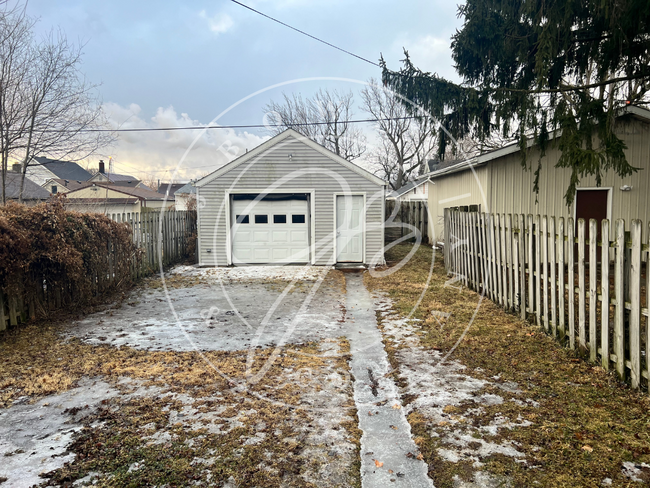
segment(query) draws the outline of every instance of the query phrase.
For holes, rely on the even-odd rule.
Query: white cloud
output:
[[[115,163],[115,172],[130,174],[141,179],[151,176],[165,180],[186,180],[208,174],[240,155],[264,142],[268,138],[245,132],[237,132],[231,129],[208,129],[207,131],[193,130],[130,132],[119,132],[117,141],[106,156],[112,156]],[[158,108],[154,116],[148,120],[143,117],[141,106],[132,103],[127,107],[114,103],[107,103],[103,105],[111,127],[124,129],[133,128],[191,127],[207,125],[191,118],[187,113],[178,114],[173,107]],[[96,167],[96,161],[92,161],[90,167]]]
[[[234,24],[233,20],[228,14],[222,13],[217,14],[211,17],[207,14],[205,10],[202,10],[199,14],[201,18],[205,19],[211,31],[216,34],[221,34],[226,32],[232,28]]]

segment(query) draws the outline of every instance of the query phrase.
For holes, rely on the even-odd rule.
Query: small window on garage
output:
[[[305,219],[305,214],[293,214],[292,217],[292,223],[295,224],[304,224],[306,220]]]
[[[255,224],[267,224],[268,222],[268,215],[262,214],[263,215],[256,214],[255,217]]]
[[[275,214],[273,217],[273,223],[276,224],[283,224],[287,223],[287,216],[283,214]]]
[[[249,224],[249,216],[247,215],[237,215],[236,218],[236,223],[239,224]]]

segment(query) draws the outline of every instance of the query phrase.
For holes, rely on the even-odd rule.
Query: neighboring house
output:
[[[263,264],[308,263],[318,265],[333,265],[339,263],[353,263],[373,266],[383,263],[385,182],[357,165],[344,159],[293,130],[288,129],[196,182],[197,198],[201,203],[198,209],[198,248],[199,264],[205,266],[219,266],[235,264]]]
[[[133,176],[115,173],[107,173],[105,170],[105,165],[104,161],[100,160],[98,166],[98,171],[87,180],[96,183],[105,183],[134,188],[143,188],[150,191],[153,191],[140,180]]]
[[[45,201],[50,198],[50,193],[46,190],[28,178],[25,178],[23,193],[23,203],[27,205],[34,205]],[[6,189],[7,201],[18,201],[22,176],[19,168],[16,167],[17,171],[10,171],[6,173],[5,183]],[[0,182],[0,205],[3,200],[3,190]],[[0,178],[2,177],[2,173],[0,171]]]
[[[597,188],[594,176],[586,176],[581,179],[572,207],[567,207],[563,198],[569,183],[570,169],[554,167],[562,153],[551,141],[542,160],[538,195],[533,192],[534,172],[522,169],[518,143],[512,144],[442,169],[425,174],[420,179],[429,181],[429,204],[430,215],[429,232],[432,241],[443,239],[444,208],[473,206],[481,212],[544,215],[568,218],[607,219],[611,222],[617,219],[625,219],[628,223],[633,219],[650,220],[650,111],[636,107],[626,107],[616,121],[616,133],[626,144],[625,154],[629,163],[640,170],[629,177],[621,178],[611,171],[603,173],[601,186]],[[535,169],[540,153],[539,149],[530,142],[529,147],[529,162]]]
[[[188,203],[191,198],[195,198],[196,193],[196,189],[192,183],[187,183],[178,189],[174,192],[175,206],[176,210],[183,211],[188,210]]]
[[[400,188],[391,192],[387,196],[387,200],[412,201],[426,201],[428,198],[428,186],[426,178],[421,180],[410,181]]]
[[[70,180],[58,178],[50,178],[41,186],[45,189],[50,192],[50,194],[66,193],[66,192],[80,188],[87,185],[87,181],[74,180]]]
[[[93,177],[91,173],[87,171],[78,164],[74,162],[56,160],[44,157],[34,157],[28,166],[26,173],[27,177],[40,186],[43,186],[49,179],[58,179],[74,181],[86,181]]]
[[[105,214],[119,221],[124,221],[148,209],[159,210],[163,208],[168,208],[174,204],[173,198],[165,198],[165,196],[153,191],[141,188],[133,188],[107,183],[97,183],[89,182],[83,187],[66,193],[67,200],[66,205],[67,209],[83,212],[93,212]]]

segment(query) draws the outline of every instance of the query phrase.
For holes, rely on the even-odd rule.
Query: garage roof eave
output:
[[[292,136],[322,154],[379,186],[384,186],[388,183],[357,165],[341,157],[324,147],[292,129],[288,129],[283,132],[266,141],[262,144],[220,168],[200,179],[195,184],[196,188],[204,186],[220,176],[226,173],[240,165],[258,156],[268,149],[287,138]]]

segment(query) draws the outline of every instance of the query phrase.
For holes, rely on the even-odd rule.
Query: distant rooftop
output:
[[[25,182],[24,186],[23,195],[23,200],[48,200],[50,196],[50,192],[33,182],[29,178],[25,178]],[[18,200],[21,181],[21,173],[7,172],[5,182],[8,200]],[[2,199],[3,191],[0,184],[0,199]]]
[[[33,159],[42,166],[56,175],[56,177],[63,179],[86,181],[92,177],[91,173],[87,171],[75,162],[56,160],[45,157],[34,157]]]
[[[185,186],[185,183],[161,183],[159,186],[158,191],[159,193],[173,195],[179,189]]]
[[[188,183],[183,186],[174,192],[174,195],[185,194],[195,194],[196,192],[196,187],[195,187],[190,183]]]

